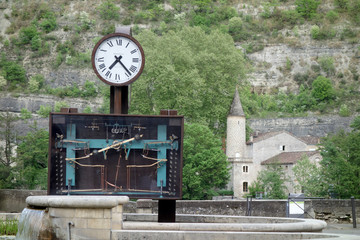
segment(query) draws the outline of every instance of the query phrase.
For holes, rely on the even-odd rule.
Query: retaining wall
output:
[[[247,204],[246,200],[236,200],[231,199],[227,200],[206,200],[202,201],[178,200],[176,203],[176,210],[177,214],[231,215],[236,216],[246,216],[247,212]],[[305,201],[305,210],[309,213],[304,216],[310,219],[314,217],[318,219],[334,222],[351,222],[352,214],[351,199],[312,199]],[[4,212],[8,213],[15,212],[20,213],[26,206],[25,200],[27,196],[46,195],[46,191],[12,190],[0,190],[0,212]],[[278,217],[286,217],[286,212],[287,200],[265,200],[253,199],[251,206],[251,216]],[[131,201],[124,205],[124,212],[129,213],[158,213],[158,202],[154,200],[141,199],[137,201]],[[356,210],[356,215],[360,222],[360,200],[355,200]]]

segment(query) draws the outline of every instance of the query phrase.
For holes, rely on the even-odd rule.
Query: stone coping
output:
[[[126,240],[130,239],[137,240],[143,239],[150,240],[185,240],[208,240],[212,239],[231,240],[280,240],[301,239],[334,240],[358,240],[360,236],[350,235],[340,235],[317,233],[294,232],[290,233],[278,232],[220,232],[198,231],[167,231],[145,230],[141,231],[137,230],[121,230],[119,231],[112,231],[112,240]]]
[[[235,232],[317,232],[322,231],[322,229],[326,227],[326,223],[317,220],[315,221],[307,221],[295,223],[280,223],[276,224],[272,223],[265,223],[251,224],[241,223],[243,224],[235,223],[167,223],[145,222],[131,222],[127,221],[123,222],[123,229],[130,230],[150,230],[183,231],[212,231]]]
[[[233,217],[216,215],[182,215],[177,217],[177,222],[173,223],[160,223],[151,221],[151,215],[151,214],[138,215],[144,221],[134,220],[135,215],[126,214],[123,224],[123,229],[130,230],[154,230],[177,231],[214,231],[237,232],[318,232],[323,230],[327,226],[326,222],[320,220],[308,219],[280,218],[255,217],[231,216]],[[181,219],[185,220],[190,217],[195,218],[199,222],[182,222]],[[145,221],[146,217],[150,221]]]
[[[47,208],[45,207],[64,208],[112,208],[129,202],[129,197],[125,196],[30,196],[26,198],[26,203],[31,207],[40,207]]]

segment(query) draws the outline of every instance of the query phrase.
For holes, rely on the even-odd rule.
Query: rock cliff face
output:
[[[300,85],[294,79],[295,74],[305,74],[315,68],[322,71],[320,64],[320,58],[327,58],[333,60],[333,72],[343,76],[347,76],[352,75],[351,69],[356,69],[359,71],[360,60],[359,55],[358,45],[350,44],[335,44],[323,45],[316,43],[312,44],[307,44],[299,46],[292,46],[285,44],[280,44],[268,45],[261,51],[253,53],[248,55],[249,59],[253,61],[255,67],[255,71],[249,75],[249,80],[256,91],[265,92],[274,88],[278,88],[285,91],[296,91]],[[323,75],[328,75],[324,71]]]
[[[52,96],[46,95],[26,95],[20,94],[16,96],[10,94],[6,94],[0,98],[0,112],[4,112],[7,111],[17,113],[21,112],[21,109],[26,109],[31,112],[34,113],[40,109],[40,106],[44,106],[48,105],[50,106],[54,106],[56,102],[63,101],[69,103],[71,108],[78,108],[78,111],[81,112],[85,109],[84,108],[89,106],[91,109],[95,109],[99,108],[102,103],[102,99],[96,98],[88,100],[83,99],[65,98],[64,99]]]
[[[287,131],[293,134],[298,137],[312,136],[319,137],[323,137],[327,135],[332,133],[336,133],[342,129],[346,131],[351,131],[350,125],[353,120],[353,117],[326,116],[320,116],[318,117],[289,118],[263,119],[251,119],[248,121],[250,126],[255,132],[262,133],[268,132]]]
[[[281,90],[294,92],[298,90],[300,82],[295,78],[298,74],[302,75],[315,71],[324,75],[332,75],[332,80],[337,84],[341,81],[354,83],[354,75],[360,76],[360,43],[350,44],[343,41],[316,41],[311,39],[310,34],[311,24],[300,24],[297,28],[280,30],[278,34],[279,41],[264,39],[263,50],[245,55],[253,64],[253,72],[247,76],[255,92],[272,92]],[[53,88],[75,85],[73,84],[83,85],[87,80],[98,84],[102,84],[95,75],[89,63],[84,67],[80,68],[67,63],[67,59],[55,69],[53,65],[58,54],[56,47],[58,43],[72,42],[78,52],[85,53],[89,55],[96,41],[101,35],[100,31],[104,28],[99,22],[95,22],[96,9],[99,5],[97,1],[76,0],[72,1],[61,1],[53,7],[55,11],[60,12],[57,20],[58,28],[45,36],[49,39],[50,53],[38,59],[32,57],[33,52],[28,49],[22,49],[25,53],[23,63],[28,78],[37,74],[44,75],[45,84]],[[308,135],[323,136],[340,128],[349,129],[349,119],[343,118],[312,117],[314,118],[291,118],[279,120],[272,119],[250,120],[250,124],[253,129],[261,132],[283,130],[287,130],[297,135]],[[95,110],[103,103],[101,99],[86,100],[78,99],[62,99],[52,96],[18,94],[14,96],[4,92],[0,92],[0,111],[20,112],[23,107],[34,114],[43,105],[53,105],[59,101],[65,101],[72,107],[77,108],[81,111],[88,106]],[[12,12],[20,1],[8,0],[0,2],[0,52],[4,46],[5,41],[17,37],[17,33],[7,33],[7,29],[11,26]],[[232,1],[238,13],[258,18],[264,11],[264,5],[256,1]],[[83,31],[74,35],[70,35],[81,23],[83,17],[88,20],[94,20],[92,31]],[[321,58],[331,58],[334,68],[330,74],[321,65]],[[325,13],[334,8],[331,1],[323,1],[318,11]],[[292,0],[283,5],[278,9],[295,9]],[[124,11],[119,1],[115,1],[120,7],[120,11]],[[356,87],[355,91],[360,91],[360,86],[357,82]],[[165,4],[165,8],[171,8],[170,4]],[[244,43],[235,43],[240,46]]]

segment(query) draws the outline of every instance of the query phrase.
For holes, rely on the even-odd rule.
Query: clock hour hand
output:
[[[110,65],[109,69],[111,70],[116,64],[116,63],[120,62],[121,55],[119,58],[115,56],[114,56],[116,60]]]

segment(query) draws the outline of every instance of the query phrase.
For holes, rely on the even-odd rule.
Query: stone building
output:
[[[312,161],[318,162],[321,160],[321,156],[317,149],[319,138],[309,136],[300,138],[286,131],[261,133],[251,136],[249,141],[246,141],[246,120],[239,96],[238,91],[236,90],[227,120],[226,154],[231,165],[231,169],[230,180],[228,185],[228,189],[232,189],[236,198],[241,198],[249,192],[249,187],[257,178],[259,172],[263,169],[265,169],[268,164],[275,163],[281,164],[290,181],[286,183],[288,193],[296,193],[297,191],[294,187],[294,177],[292,169],[295,164],[305,155]]]

